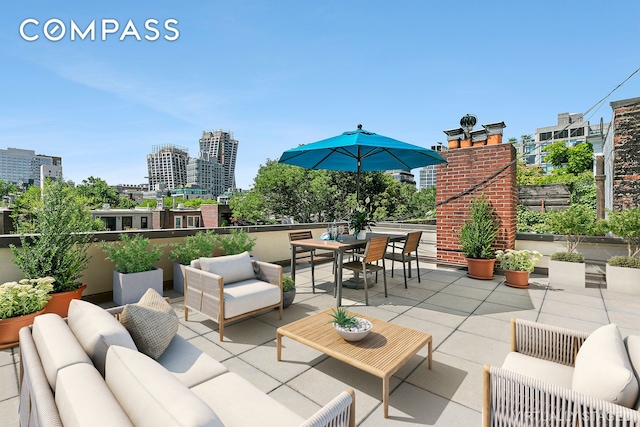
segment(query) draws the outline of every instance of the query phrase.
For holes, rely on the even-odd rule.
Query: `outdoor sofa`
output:
[[[67,320],[55,314],[37,316],[32,327],[25,327],[20,332],[20,393],[19,414],[21,426],[205,426],[328,426],[345,427],[354,425],[354,400],[352,391],[343,392],[307,420],[261,391],[248,381],[236,374],[175,333],[178,327],[176,314],[157,292],[161,303],[146,294],[138,304],[106,310],[83,300],[72,300]]]
[[[640,407],[638,373],[640,366],[640,336],[631,335],[623,339],[615,323],[603,326],[590,334],[539,323],[512,318],[511,327],[511,351],[501,367],[484,366],[483,426],[593,426],[640,426]]]

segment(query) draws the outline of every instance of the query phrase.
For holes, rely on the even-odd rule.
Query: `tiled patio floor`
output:
[[[342,390],[353,388],[356,393],[356,421],[359,426],[477,426],[481,425],[482,369],[483,364],[501,365],[509,350],[509,319],[517,317],[590,332],[601,325],[616,322],[624,335],[640,333],[640,298],[610,292],[605,289],[564,289],[547,286],[547,277],[531,277],[529,290],[514,289],[503,285],[501,275],[490,281],[469,279],[462,270],[437,269],[432,265],[422,265],[422,284],[414,277],[404,289],[401,266],[396,265],[395,278],[388,276],[389,296],[385,299],[381,279],[370,291],[370,306],[364,306],[364,290],[345,289],[343,305],[349,305],[353,311],[430,333],[434,338],[434,359],[432,371],[427,368],[425,348],[396,373],[391,384],[389,419],[382,418],[381,380],[284,337],[282,362],[276,362],[275,336],[277,327],[333,306],[331,263],[316,267],[316,294],[311,293],[309,264],[299,264],[297,271],[297,294],[294,304],[285,310],[283,320],[279,320],[276,311],[242,321],[225,328],[225,342],[218,342],[217,324],[198,314],[191,314],[189,323],[184,321],[182,297],[168,293],[181,320],[179,333],[216,359],[304,417],[308,417]],[[17,426],[17,361],[19,354],[17,348],[0,351],[0,425]]]

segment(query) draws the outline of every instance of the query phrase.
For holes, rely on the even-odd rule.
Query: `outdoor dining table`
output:
[[[399,242],[405,240],[408,234],[404,233],[381,233],[371,232],[366,234],[366,239],[361,240],[351,235],[344,235],[335,240],[323,240],[318,238],[294,240],[290,242],[291,246],[291,277],[295,284],[296,260],[296,254],[297,248],[306,249],[326,250],[333,252],[337,262],[334,278],[336,293],[336,306],[340,308],[342,297],[342,269],[344,253],[346,251],[365,247],[369,238],[380,236],[388,236],[390,242]]]

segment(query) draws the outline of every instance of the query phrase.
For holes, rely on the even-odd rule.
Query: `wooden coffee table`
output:
[[[432,369],[432,335],[363,315],[356,315],[372,322],[373,328],[367,337],[357,342],[347,342],[334,330],[333,325],[329,323],[331,310],[329,309],[288,324],[277,329],[277,361],[281,360],[282,337],[285,336],[299,342],[382,379],[382,394],[384,417],[388,418],[389,383],[391,376],[396,372],[422,348],[428,344],[428,368]]]

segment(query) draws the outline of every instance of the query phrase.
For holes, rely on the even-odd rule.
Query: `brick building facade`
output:
[[[457,148],[441,153],[448,163],[437,166],[436,202],[437,206],[437,256],[438,262],[458,264],[466,264],[466,259],[461,252],[457,233],[467,218],[470,201],[484,193],[489,199],[500,219],[500,226],[495,249],[515,248],[517,224],[516,208],[518,201],[518,195],[516,181],[516,152],[512,144],[502,144],[501,138],[494,138],[489,145],[475,145],[468,148]],[[486,140],[479,144],[487,144]]]
[[[605,140],[604,147],[605,177],[605,208],[616,210],[634,207],[640,207],[640,98],[632,98],[609,103],[614,111],[609,132]]]

